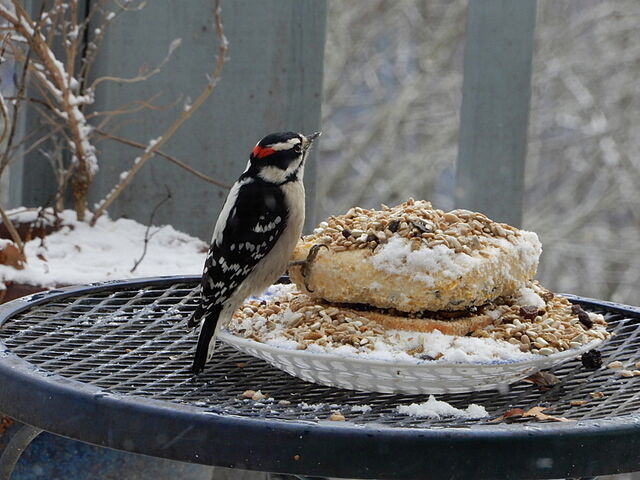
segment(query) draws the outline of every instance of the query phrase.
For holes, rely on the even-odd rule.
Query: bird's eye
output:
[[[299,145],[297,145],[293,147],[293,149],[296,153],[300,153],[302,150],[301,146]]]

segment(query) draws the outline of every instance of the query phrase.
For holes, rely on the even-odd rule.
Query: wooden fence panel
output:
[[[481,211],[496,220],[516,225],[521,225],[523,204],[524,173],[531,88],[531,67],[536,9],[536,0],[483,0],[469,2],[465,40],[463,96],[456,181],[456,207]]]

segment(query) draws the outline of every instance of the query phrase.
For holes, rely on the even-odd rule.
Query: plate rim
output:
[[[305,358],[317,360],[339,361],[370,366],[416,368],[430,367],[435,368],[479,367],[486,368],[523,367],[536,365],[542,363],[548,363],[552,366],[557,364],[554,360],[561,360],[576,356],[589,350],[605,341],[601,339],[595,339],[575,349],[569,349],[549,355],[531,354],[533,358],[524,360],[497,361],[488,363],[472,362],[456,362],[436,360],[421,360],[414,362],[403,360],[393,360],[358,358],[358,356],[341,355],[329,352],[319,352],[304,350],[297,350],[276,346],[263,342],[259,342],[249,338],[240,337],[231,333],[228,329],[222,327],[216,337],[226,344],[236,348],[243,347],[256,348],[261,351],[280,355],[284,354],[292,357]]]

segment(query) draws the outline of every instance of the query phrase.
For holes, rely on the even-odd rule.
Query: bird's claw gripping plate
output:
[[[300,272],[304,280],[305,289],[309,292],[314,292],[309,286],[307,282],[307,275],[309,272],[310,266],[318,255],[320,249],[323,248],[330,249],[326,244],[314,244],[310,249],[305,260],[290,262],[289,266],[301,266]]]

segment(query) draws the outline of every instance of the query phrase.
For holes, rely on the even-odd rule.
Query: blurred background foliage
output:
[[[640,141],[640,82],[640,3],[635,0],[538,0],[526,177],[524,228],[538,232],[544,247],[538,279],[551,290],[637,304],[640,279]],[[431,200],[436,208],[452,209],[461,94],[466,1],[370,0],[366,2],[330,1],[326,48],[322,139],[319,157],[323,165],[318,180],[318,218],[345,212],[350,206],[376,207],[381,203],[395,204],[410,196]]]

